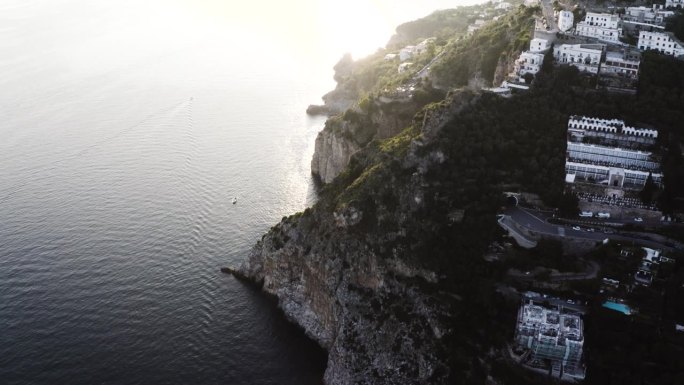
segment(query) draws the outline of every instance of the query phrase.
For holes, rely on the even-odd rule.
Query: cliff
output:
[[[470,14],[478,11],[479,7],[467,7],[454,10],[436,12],[428,17],[401,25],[387,47],[393,48],[422,36],[433,34],[439,36],[428,50],[411,58],[413,64],[408,71],[398,71],[398,59],[386,60],[385,55],[390,50],[381,50],[368,57],[355,61],[347,54],[334,67],[337,84],[335,89],[323,97],[325,104],[321,106],[309,106],[306,112],[333,115],[318,136],[311,165],[312,173],[324,183],[329,183],[344,170],[353,155],[373,140],[389,138],[399,133],[409,125],[414,114],[427,104],[442,99],[445,92],[437,89],[450,90],[468,85],[479,88],[500,82],[510,71],[512,64],[519,53],[529,42],[532,25],[532,15],[538,10],[523,7],[502,17],[498,23],[490,23],[470,37],[462,39],[462,33]],[[446,35],[452,36],[447,41]]]
[[[335,68],[338,86],[325,102],[332,108],[334,98],[345,110],[329,118],[317,139],[311,170],[325,182],[316,206],[284,219],[260,239],[236,273],[261,284],[264,291],[276,296],[285,315],[329,351],[325,384],[429,384],[486,383],[495,356],[500,358],[511,320],[502,309],[507,305],[496,293],[489,269],[481,256],[498,231],[494,215],[502,197],[500,185],[507,183],[532,184],[556,193],[555,185],[545,179],[562,174],[562,164],[538,149],[563,155],[564,122],[556,111],[534,108],[539,113],[531,117],[526,112],[548,98],[537,95],[507,99],[463,89],[444,94],[429,83],[419,84],[412,74],[397,76],[396,64],[384,60],[383,52],[356,63],[346,56]],[[442,48],[440,79],[452,88],[487,68],[489,80],[495,76],[496,68],[508,65],[507,55],[525,44],[516,40],[526,35],[531,11],[522,10],[506,18],[504,27],[486,27],[476,44],[452,42]],[[450,73],[447,64],[458,62],[471,52],[478,53],[461,66],[462,74]],[[537,164],[549,164],[543,171]],[[424,66],[433,61],[426,57]]]
[[[322,182],[326,183],[330,183],[335,177],[341,173],[348,164],[352,155],[356,153],[361,147],[347,135],[340,132],[336,132],[330,129],[324,129],[317,135],[314,153],[311,163],[311,172],[319,177]]]
[[[343,171],[348,165],[352,156],[374,140],[380,140],[390,138],[398,134],[411,124],[413,117],[424,102],[411,98],[399,99],[381,97],[372,99],[368,97],[360,103],[360,105],[346,110],[344,114],[332,117],[327,120],[324,128],[318,135],[315,142],[315,149],[311,164],[312,174],[318,177],[324,183],[329,183]],[[441,97],[441,92],[435,98]]]
[[[438,137],[441,130],[456,114],[478,99],[472,93],[460,93],[454,97],[419,114],[409,129],[388,140],[374,141],[352,157],[349,167],[332,183],[324,188],[320,202],[304,212],[284,219],[261,239],[252,250],[248,259],[239,269],[239,273],[263,285],[263,290],[278,297],[280,306],[288,318],[303,327],[307,334],[329,351],[325,384],[447,384],[452,375],[447,336],[453,332],[452,319],[460,297],[441,289],[439,268],[420,256],[427,240],[420,235],[438,228],[441,224],[423,215],[431,207],[425,186],[429,184],[427,174],[445,161],[445,153],[427,150]],[[463,219],[463,210],[452,208],[450,217],[455,224]]]

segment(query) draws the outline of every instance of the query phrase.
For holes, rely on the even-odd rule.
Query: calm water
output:
[[[3,17],[0,68],[0,384],[148,384],[152,383],[319,384],[326,356],[286,321],[268,299],[217,271],[220,266],[241,261],[257,238],[282,216],[301,210],[315,200],[308,165],[316,132],[321,129],[322,120],[307,118],[303,112],[330,85],[328,72],[307,80],[304,67],[291,66],[287,77],[264,65],[252,66],[218,55],[208,60],[207,49],[216,49],[218,42],[203,38],[196,47],[183,41],[176,48],[118,58],[103,49],[104,59],[89,57],[90,45],[124,45],[126,41],[106,42],[112,29],[93,26],[105,22],[125,29],[129,19],[105,16],[110,6],[80,11],[99,14],[84,25],[77,22],[84,14],[71,14],[50,4],[22,2],[0,10]],[[99,60],[107,61],[95,72]],[[235,195],[239,204],[230,204]]]
[[[325,354],[277,312],[272,302],[217,270],[223,265],[240,263],[261,234],[283,216],[302,210],[316,200],[308,168],[316,133],[322,128],[323,119],[306,117],[304,108],[333,86],[330,69],[344,47],[332,45],[342,29],[325,21],[338,19],[331,2],[296,2],[270,12],[262,0],[235,10],[230,2],[198,1],[7,0],[0,3],[0,384],[318,384],[323,374]],[[379,46],[390,34],[381,28]],[[296,13],[283,14],[292,5]],[[393,27],[397,20],[383,20]]]

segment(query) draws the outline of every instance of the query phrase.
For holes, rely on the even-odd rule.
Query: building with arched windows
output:
[[[642,189],[649,177],[658,185],[662,184],[662,176],[659,157],[647,149],[654,145],[658,135],[658,131],[654,129],[632,127],[625,125],[624,121],[617,119],[604,119],[580,116],[571,116],[568,122],[568,133],[566,157],[566,180],[575,183],[579,182],[597,184],[612,188],[637,189]]]
[[[666,5],[665,3],[666,8],[675,8],[684,9],[684,0],[666,0]]]

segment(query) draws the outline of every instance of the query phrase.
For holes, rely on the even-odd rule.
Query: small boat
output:
[[[237,199],[235,196],[232,200],[232,204],[236,204],[237,203]]]

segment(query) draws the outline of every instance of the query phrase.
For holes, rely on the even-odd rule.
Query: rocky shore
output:
[[[449,322],[455,297],[438,290],[439,275],[434,271],[423,267],[413,259],[411,250],[395,241],[416,226],[437,226],[428,220],[417,221],[413,218],[416,212],[423,209],[423,174],[443,161],[443,154],[422,151],[428,141],[436,137],[448,116],[452,116],[473,95],[467,95],[431,112],[415,127],[414,138],[403,143],[407,151],[393,155],[381,154],[382,162],[369,167],[374,174],[356,179],[364,179],[363,185],[358,182],[339,190],[342,177],[332,182],[314,207],[285,219],[275,226],[255,245],[246,261],[232,273],[262,285],[264,291],[277,297],[279,306],[290,320],[303,327],[307,334],[329,351],[325,382],[329,385],[356,384],[446,384],[450,375],[444,338],[450,331]],[[359,151],[351,162],[365,169],[380,156],[367,150]],[[400,176],[394,166],[407,170],[419,170],[412,174]],[[383,200],[390,189],[397,200],[391,203]],[[397,224],[390,229],[377,222]]]

